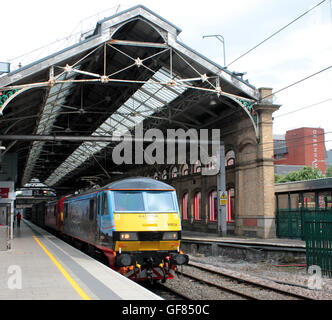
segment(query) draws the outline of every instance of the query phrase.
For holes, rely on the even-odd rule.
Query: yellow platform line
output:
[[[32,234],[33,237],[40,246],[53,262],[56,265],[63,275],[76,291],[84,300],[91,300],[90,298],[80,287],[72,278],[68,273],[62,266],[54,257],[45,247],[39,240],[36,236]]]

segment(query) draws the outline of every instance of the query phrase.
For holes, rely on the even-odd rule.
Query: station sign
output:
[[[9,193],[9,188],[0,188],[0,198],[4,198],[8,199]]]

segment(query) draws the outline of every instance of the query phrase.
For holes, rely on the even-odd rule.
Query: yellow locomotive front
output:
[[[132,279],[137,281],[142,280],[161,280],[172,279],[175,274],[176,266],[188,263],[188,256],[182,253],[180,249],[181,231],[181,222],[175,189],[167,184],[153,179],[145,178],[132,178],[120,181],[109,186],[111,210],[113,217],[114,227],[112,236],[113,244],[113,249],[115,253],[114,267],[123,274]]]

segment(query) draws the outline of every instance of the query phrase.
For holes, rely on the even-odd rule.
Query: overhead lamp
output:
[[[210,101],[209,105],[212,106],[217,105],[217,104],[216,100],[212,98]]]

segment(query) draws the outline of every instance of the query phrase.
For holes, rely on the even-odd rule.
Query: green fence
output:
[[[332,278],[332,209],[328,210],[316,209],[303,209],[281,210],[277,210],[277,235],[279,238],[298,239],[306,240],[306,253],[307,267],[315,265],[320,267],[323,275],[326,275]]]
[[[326,210],[324,211],[304,212],[304,237],[306,241],[306,252],[307,268],[310,266],[315,265],[320,267],[322,271],[322,274],[327,276],[332,277],[332,210]]]
[[[276,224],[277,230],[277,236],[280,238],[296,239],[300,239],[304,240],[304,232],[303,228],[304,220],[304,213],[302,209],[294,209],[290,210],[286,209],[281,209],[277,211],[276,219],[277,225]]]

